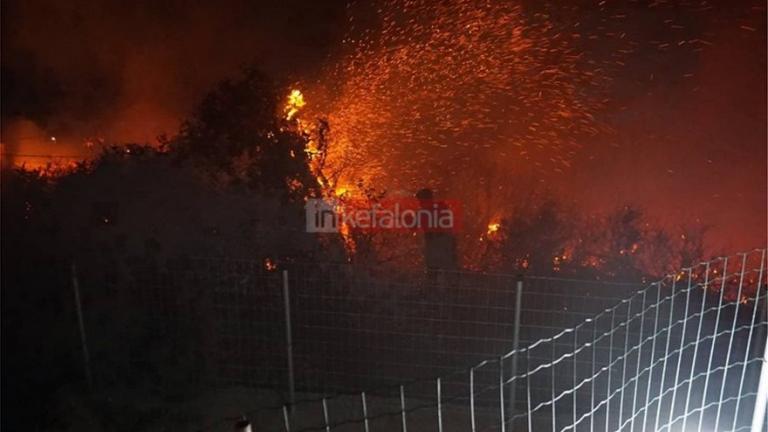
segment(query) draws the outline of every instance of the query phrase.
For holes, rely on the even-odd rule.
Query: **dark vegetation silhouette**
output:
[[[700,262],[705,256],[706,226],[683,226],[673,230],[665,228],[648,217],[639,207],[625,206],[603,215],[584,215],[566,207],[551,196],[545,195],[527,202],[516,204],[509,216],[500,220],[498,231],[484,239],[486,245],[478,259],[481,269],[514,273],[571,277],[583,279],[631,281],[656,280],[681,268]]]
[[[4,401],[3,427],[9,430],[74,428],[64,420],[79,416],[72,395],[85,393],[69,266],[75,262],[82,289],[97,387],[148,388],[153,397],[173,395],[204,384],[205,374],[190,346],[199,341],[172,336],[196,334],[187,323],[173,322],[167,334],[150,334],[155,330],[144,321],[147,315],[126,282],[132,271],[150,272],[172,257],[225,256],[259,261],[343,259],[344,247],[332,238],[311,236],[304,230],[304,197],[317,195],[319,190],[303,150],[308,138],[284,126],[279,119],[275,86],[256,70],[246,70],[240,80],[223,82],[203,100],[175,138],[163,139],[161,148],[134,144],[109,147],[96,159],[51,177],[50,172],[4,169],[2,173],[2,326]],[[119,414],[126,431],[145,420],[139,412],[123,406]],[[95,429],[114,429],[106,424],[95,425]],[[81,413],[83,419],[98,418]],[[108,414],[101,419],[109,424]]]

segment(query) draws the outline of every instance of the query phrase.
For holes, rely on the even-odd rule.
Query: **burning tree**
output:
[[[291,116],[281,117],[282,107],[277,104],[281,99],[271,82],[260,72],[252,68],[246,70],[242,79],[234,81],[226,80],[220,83],[215,90],[208,94],[189,120],[184,123],[178,136],[164,142],[181,160],[189,160],[219,182],[227,184],[242,184],[253,190],[278,195],[291,200],[302,200],[306,197],[319,195],[319,185],[310,168],[309,154],[305,151],[309,142],[309,136],[289,126]]]

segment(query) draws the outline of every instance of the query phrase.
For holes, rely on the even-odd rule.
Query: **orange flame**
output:
[[[303,108],[306,104],[303,94],[299,89],[293,89],[288,96],[286,105],[284,109],[285,115],[286,120],[292,120],[302,107]]]

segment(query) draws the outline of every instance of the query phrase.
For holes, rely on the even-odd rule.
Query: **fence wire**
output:
[[[723,257],[682,271],[639,291],[575,326],[528,344],[521,348],[478,363],[466,372],[398,387],[399,397],[382,395],[379,405],[392,408],[373,414],[369,408],[366,415],[332,421],[325,415],[325,423],[314,426],[284,424],[291,430],[349,430],[362,421],[370,427],[380,421],[384,431],[396,425],[389,420],[400,419],[397,429],[480,430],[568,431],[573,430],[657,430],[747,430],[750,424],[766,336],[765,249],[731,257]],[[522,392],[521,404],[508,405],[512,385]],[[519,371],[509,369],[509,360],[517,357]],[[413,406],[404,403],[412,386]],[[424,395],[431,384],[433,388],[431,400]],[[295,415],[301,422],[311,416]],[[446,383],[453,383],[453,392],[447,389]],[[399,407],[391,404],[400,399]]]
[[[283,284],[289,284],[295,384],[299,399],[288,404],[257,408],[247,416],[259,429],[292,432],[365,430],[514,431],[738,431],[750,428],[768,329],[766,283],[766,251],[762,249],[701,263],[646,286],[532,277],[524,278],[522,304],[516,304],[517,276],[459,272],[435,272],[402,279],[341,265],[297,264],[286,267],[287,281],[282,272],[265,269],[263,263],[223,259],[188,259],[172,262],[166,270],[131,268],[133,299],[153,306],[146,310],[157,331],[193,333],[202,368],[220,385],[244,385],[283,389],[288,403],[287,364]],[[514,309],[520,308],[519,348],[511,350],[515,338]]]

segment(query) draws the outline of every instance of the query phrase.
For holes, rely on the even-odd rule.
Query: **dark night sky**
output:
[[[3,143],[7,152],[81,154],[84,137],[100,136],[115,141],[152,141],[161,131],[171,134],[203,93],[219,80],[232,75],[243,65],[256,63],[281,83],[313,79],[330,60],[349,27],[346,0],[231,1],[217,2],[153,1],[93,1],[7,0],[2,5],[2,43]],[[766,23],[764,3],[742,0],[717,6],[705,13],[692,13],[687,6],[650,9],[646,3],[627,2],[632,13],[624,19],[627,32],[643,42],[614,80],[612,109],[600,117],[613,130],[584,145],[591,150],[579,153],[570,172],[549,182],[597,210],[629,201],[643,205],[663,221],[673,224],[694,221],[715,226],[713,245],[729,249],[755,246],[766,242]],[[684,24],[686,36],[707,39],[707,49],[694,54],[683,48],[658,49],[654,41],[675,40],[675,30],[657,25],[665,20],[661,12]],[[56,134],[55,147],[48,139]]]
[[[241,66],[255,63],[279,79],[306,74],[316,68],[343,31],[346,20],[344,3],[337,1],[230,1],[218,3],[177,1],[95,2],[84,0],[63,2],[33,0],[4,2],[2,18],[4,118],[25,116],[52,133],[63,135],[106,135],[113,139],[142,141],[151,140],[161,131],[173,132],[179,120],[214,83],[236,73]]]

